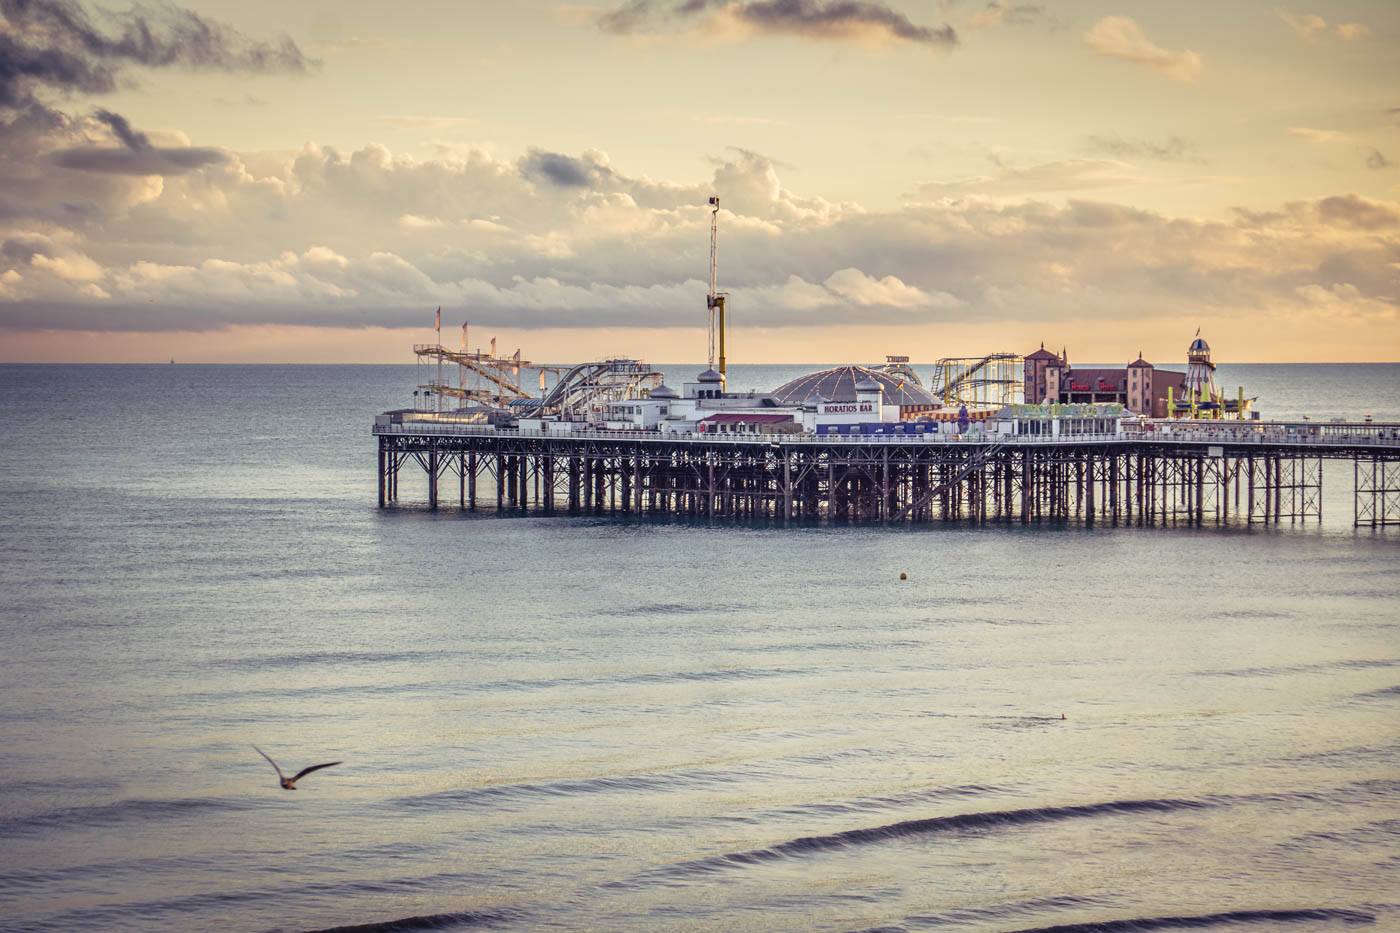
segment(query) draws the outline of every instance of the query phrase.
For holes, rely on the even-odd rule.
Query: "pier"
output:
[[[377,418],[379,506],[399,505],[401,471],[413,463],[426,478],[426,505],[545,514],[646,514],[720,519],[873,523],[1096,521],[1143,524],[1266,523],[1322,521],[1324,482],[1352,484],[1354,526],[1400,525],[1400,424],[1293,422],[1150,422],[1113,435],[718,435],[581,429],[534,431],[467,423],[425,413],[395,413]]]

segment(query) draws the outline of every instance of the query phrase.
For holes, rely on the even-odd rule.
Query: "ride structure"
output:
[[[906,355],[886,355],[886,361],[882,366],[878,367],[879,371],[900,377],[905,382],[911,382],[919,387],[923,387],[923,383],[917,372],[909,365],[910,357]]]
[[[720,379],[720,390],[724,390],[726,383],[725,328],[726,296],[717,290],[717,237],[718,229],[717,220],[721,202],[717,196],[710,196],[708,203],[712,207],[710,257],[710,278],[707,305],[709,313],[708,342],[709,347],[708,362],[710,370],[718,372]],[[718,360],[716,363],[716,336],[718,336]]]
[[[529,393],[521,384],[521,371],[526,368],[540,369],[542,375],[548,371],[558,371],[559,367],[541,367],[521,358],[518,348],[512,357],[499,358],[490,352],[448,349],[439,344],[416,344],[413,349],[420,365],[419,391],[430,400],[429,410],[442,411],[469,405],[498,408],[507,406],[515,399],[529,398]],[[435,366],[437,375],[422,379],[421,370],[424,365]],[[456,384],[443,376],[444,366],[456,368]],[[452,404],[445,404],[443,400],[451,400]]]
[[[1174,389],[1168,388],[1168,416],[1196,420],[1244,420],[1249,418],[1254,398],[1247,398],[1241,386],[1237,398],[1228,398],[1217,390],[1214,378],[1215,366],[1211,360],[1211,352],[1208,343],[1201,338],[1198,330],[1194,340],[1188,349],[1188,368],[1182,384],[1182,397],[1176,398]]]
[[[597,424],[603,421],[608,403],[648,397],[651,391],[662,385],[663,374],[641,360],[620,358],[575,365],[564,371],[554,386],[540,398],[512,403],[512,408],[521,414],[533,417],[554,417],[562,421],[577,421]]]
[[[982,357],[946,358],[937,361],[931,392],[941,398],[945,406],[952,407],[964,405],[980,408],[997,408],[1020,402],[1023,383],[1021,354],[997,351]]]

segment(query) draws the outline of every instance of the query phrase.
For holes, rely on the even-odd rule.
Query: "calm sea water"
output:
[[[1400,928],[1400,530],[1352,530],[1349,467],[1328,467],[1329,503],[1322,526],[1162,528],[1056,526],[766,527],[375,509],[373,413],[409,402],[415,367],[163,366],[0,366],[0,928],[7,931],[412,929],[770,931],[1287,929]],[[1400,366],[1222,366],[1222,385],[1244,384],[1268,416],[1400,418]],[[809,367],[734,367],[731,386],[770,388]],[[291,769],[341,759],[285,793],[254,743]],[[420,476],[404,472],[404,499],[415,500]]]

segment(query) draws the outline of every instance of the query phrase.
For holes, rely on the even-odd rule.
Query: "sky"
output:
[[[657,361],[704,360],[712,195],[719,198],[719,286],[727,295],[729,363],[870,362],[901,353],[917,361],[1064,346],[1075,361],[1180,363],[1198,327],[1221,362],[1400,361],[1400,5],[1390,0],[1010,3],[999,0],[603,0],[599,2],[287,2],[0,0],[0,362],[411,362],[441,306],[444,345],[497,346],[548,363],[625,356]]]

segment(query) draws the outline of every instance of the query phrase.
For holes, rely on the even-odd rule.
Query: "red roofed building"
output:
[[[1133,412],[1151,417],[1167,417],[1167,397],[1169,387],[1180,397],[1185,379],[1185,373],[1158,369],[1140,357],[1124,368],[1074,368],[1069,364],[1067,351],[1057,355],[1045,349],[1042,343],[1041,348],[1024,358],[1024,396],[1027,404],[1043,404],[1118,403]]]

